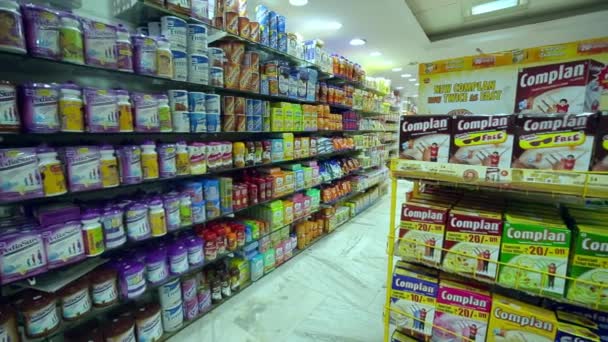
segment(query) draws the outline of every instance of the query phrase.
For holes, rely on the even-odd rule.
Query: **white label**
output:
[[[183,254],[171,257],[170,258],[170,263],[171,273],[175,274],[179,274],[183,273],[187,271],[189,267],[187,255],[187,253],[183,253]]]
[[[146,287],[146,283],[144,277],[143,271],[129,275],[125,277],[125,281],[127,285],[127,297],[132,298],[136,297],[140,295],[145,291]]]
[[[127,218],[127,233],[130,238],[134,239],[138,239],[149,236],[151,232],[148,220],[147,218],[147,214],[145,210],[140,210],[134,216],[128,215]]]
[[[101,128],[105,129],[110,128],[115,128],[119,127],[117,107],[116,103],[106,104],[96,105],[92,106],[89,121],[90,119],[90,125],[97,129]]]
[[[153,107],[148,107],[138,108],[136,119],[136,127],[146,128],[147,129],[154,128],[158,128],[159,126],[158,108],[155,106],[151,106]]]
[[[84,254],[83,241],[82,233],[79,226],[69,226],[73,229],[61,229],[59,234],[55,233],[51,236],[52,240],[48,242],[47,253],[47,258],[49,263],[61,263],[80,255]]]
[[[180,279],[176,279],[173,281],[163,285],[158,289],[159,297],[160,302],[163,309],[173,306],[178,303],[182,304],[181,303],[181,286]]]
[[[170,308],[162,310],[162,317],[163,327],[166,332],[171,332],[177,330],[182,325],[183,321],[183,309],[181,299],[178,304]]]
[[[93,159],[76,164],[72,164],[69,172],[71,188],[74,188],[74,186],[83,186],[86,188],[92,185],[98,184],[101,182],[99,169],[100,167],[100,161]]]
[[[91,56],[92,59],[97,61],[103,65],[116,63],[117,57],[116,59],[115,43],[116,39],[109,38],[105,37],[92,37],[87,45],[87,56]]]
[[[0,178],[1,192],[23,194],[37,191],[42,189],[42,186],[38,169],[36,166],[36,161],[32,161],[31,163],[22,165],[15,167],[10,167],[0,170]]]
[[[163,329],[161,321],[161,316],[160,312],[157,313],[148,319],[137,321],[137,330],[138,342],[153,342],[159,340],[163,333]]]
[[[28,335],[37,335],[42,334],[45,330],[50,330],[59,324],[59,320],[60,321],[54,301],[40,310],[29,313],[26,318],[26,328]]]
[[[174,80],[185,81],[188,79],[188,65],[187,58],[175,58],[174,56],[173,61]]]
[[[208,60],[206,64],[200,59],[196,57],[191,57],[190,60],[188,76],[188,81],[195,83],[208,84],[209,78],[209,67]]]
[[[4,99],[0,100],[0,125],[19,125],[19,117],[16,105],[15,100],[16,99],[12,98],[7,100]]]
[[[52,29],[44,29],[40,26],[36,26],[36,43],[37,47],[50,50],[54,54],[56,55],[60,53],[59,46],[59,31],[56,29],[50,28]]]
[[[203,250],[202,246],[198,246],[194,247],[188,248],[188,261],[190,265],[197,265],[203,262]]]
[[[76,318],[81,315],[87,312],[91,309],[91,302],[88,291],[88,287],[84,290],[76,293],[70,296],[63,298],[63,304],[62,309],[64,319],[71,319]]]
[[[157,262],[146,264],[146,277],[149,282],[153,283],[157,283],[162,281],[167,278],[168,272],[165,260]]]
[[[187,112],[173,112],[172,115],[173,131],[176,132],[189,132],[190,130],[190,122],[189,113]]]
[[[93,302],[97,305],[103,305],[110,302],[114,301],[117,297],[117,292],[116,285],[114,280],[110,280],[97,284],[92,285],[92,296]]]

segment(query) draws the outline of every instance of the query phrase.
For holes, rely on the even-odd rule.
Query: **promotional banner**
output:
[[[437,61],[419,65],[419,91],[418,114],[483,114],[548,112],[576,112],[608,109],[608,37],[597,39],[490,54]]]

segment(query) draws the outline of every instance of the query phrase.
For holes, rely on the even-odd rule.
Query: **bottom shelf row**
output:
[[[596,342],[605,341],[608,337],[608,313],[556,302],[549,299],[526,295],[504,289],[491,289],[479,284],[472,283],[470,279],[449,273],[440,272],[435,269],[398,260],[393,273],[392,284],[390,290],[390,304],[385,307],[385,313],[396,328],[391,338],[391,342],[418,341],[525,341],[543,342],[560,341],[582,341]]]
[[[344,203],[320,210],[295,220],[289,225],[269,231],[238,249],[218,254],[216,258],[178,274],[173,273],[175,264],[159,263],[158,269],[146,258],[144,268],[116,271],[112,264],[118,261],[113,260],[99,267],[56,293],[48,293],[35,290],[28,290],[15,296],[11,302],[17,304],[13,307],[7,305],[0,307],[0,315],[8,317],[4,327],[8,331],[11,341],[124,341],[161,341],[167,339],[287,261],[374,203],[387,191],[385,187],[375,186]],[[166,273],[162,281],[150,282],[152,276],[161,272]],[[184,262],[188,264],[189,254]],[[240,221],[245,224],[246,218]]]

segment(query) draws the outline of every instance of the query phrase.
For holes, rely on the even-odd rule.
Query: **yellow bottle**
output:
[[[190,175],[190,160],[188,151],[187,146],[184,142],[178,142],[176,145],[177,148],[176,153],[176,163],[177,175]]]
[[[128,91],[124,90],[115,90],[117,98],[118,111],[119,115],[119,128],[120,132],[133,132],[134,130],[133,117],[132,112],[132,108]]]
[[[162,204],[162,200],[153,200],[149,205],[149,219],[151,231],[152,236],[157,237],[162,236],[167,234],[167,230],[165,220],[165,211]]]
[[[58,108],[61,124],[61,131],[68,132],[84,132],[83,102],[80,87],[71,83],[61,84],[60,95],[58,102]]]
[[[52,149],[39,150],[37,154],[39,161],[39,168],[42,179],[45,196],[54,196],[63,194],[67,192],[66,181],[61,164],[57,158],[57,153]]]
[[[100,151],[101,155],[101,167],[100,169],[103,188],[107,188],[119,186],[119,180],[118,163],[115,154],[114,148],[110,146],[103,146]]]
[[[233,163],[234,167],[239,168],[244,167],[245,165],[245,143],[241,142],[234,142],[233,145]]]
[[[156,150],[156,145],[152,142],[147,142],[140,146],[142,150],[141,157],[141,161],[143,176],[143,180],[151,179],[155,179],[159,178],[159,171],[158,156]]]
[[[170,47],[170,43],[168,39],[162,37],[157,39],[157,55],[156,53],[157,61],[157,75],[161,77],[173,78],[173,56]]]

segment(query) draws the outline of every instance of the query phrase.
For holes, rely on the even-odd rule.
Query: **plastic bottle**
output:
[[[60,92],[59,96],[58,105],[59,117],[61,125],[61,131],[66,132],[83,132],[84,130],[83,101],[81,88],[75,84],[71,83],[61,84],[59,88]]]
[[[121,24],[118,25],[117,34],[116,48],[117,58],[117,66],[119,70],[133,72],[133,66],[132,57],[133,53],[132,46],[130,39],[130,35],[127,29]]]
[[[158,37],[157,40],[157,48],[156,52],[157,62],[157,75],[161,77],[173,78],[173,56],[170,47],[170,43],[168,39],[164,37]]]
[[[68,62],[79,64],[84,64],[84,55],[82,25],[78,17],[70,13],[61,13],[60,16],[59,42],[61,51],[61,60]]]
[[[165,210],[161,199],[155,199],[150,202],[148,206],[149,210],[148,214],[151,231],[153,237],[158,237],[166,235],[167,231],[165,217]]]
[[[54,149],[48,148],[41,148],[37,150],[38,164],[43,183],[43,188],[45,196],[54,196],[63,194],[67,192],[66,181],[60,161],[57,158],[57,153]]]
[[[185,194],[180,197],[180,216],[181,226],[183,227],[187,226],[192,225],[192,216],[191,199],[189,194]]]
[[[158,105],[158,114],[160,129],[161,132],[173,132],[172,117],[169,104],[168,95],[157,95]]]
[[[132,107],[128,91],[124,90],[116,90],[115,92],[117,96],[117,102],[119,114],[119,128],[120,132],[133,132],[134,128],[133,123]]]
[[[156,150],[156,145],[152,141],[148,141],[141,145],[142,152],[141,155],[141,162],[144,180],[151,179],[155,179],[159,178],[159,173],[158,156]]]
[[[100,220],[99,222],[100,216],[97,211],[89,211],[84,213],[81,217],[82,228],[85,246],[85,254],[89,257],[97,256],[105,251],[104,238],[103,234],[103,230]]]
[[[108,145],[104,145],[100,150],[101,158],[101,167],[100,169],[103,187],[106,188],[115,187],[119,185],[120,181],[119,182],[118,164],[117,159],[115,155],[115,151],[113,147]]]
[[[189,155],[188,148],[186,143],[182,141],[176,144],[177,149],[176,153],[176,157],[177,175],[190,175],[190,160]]]

